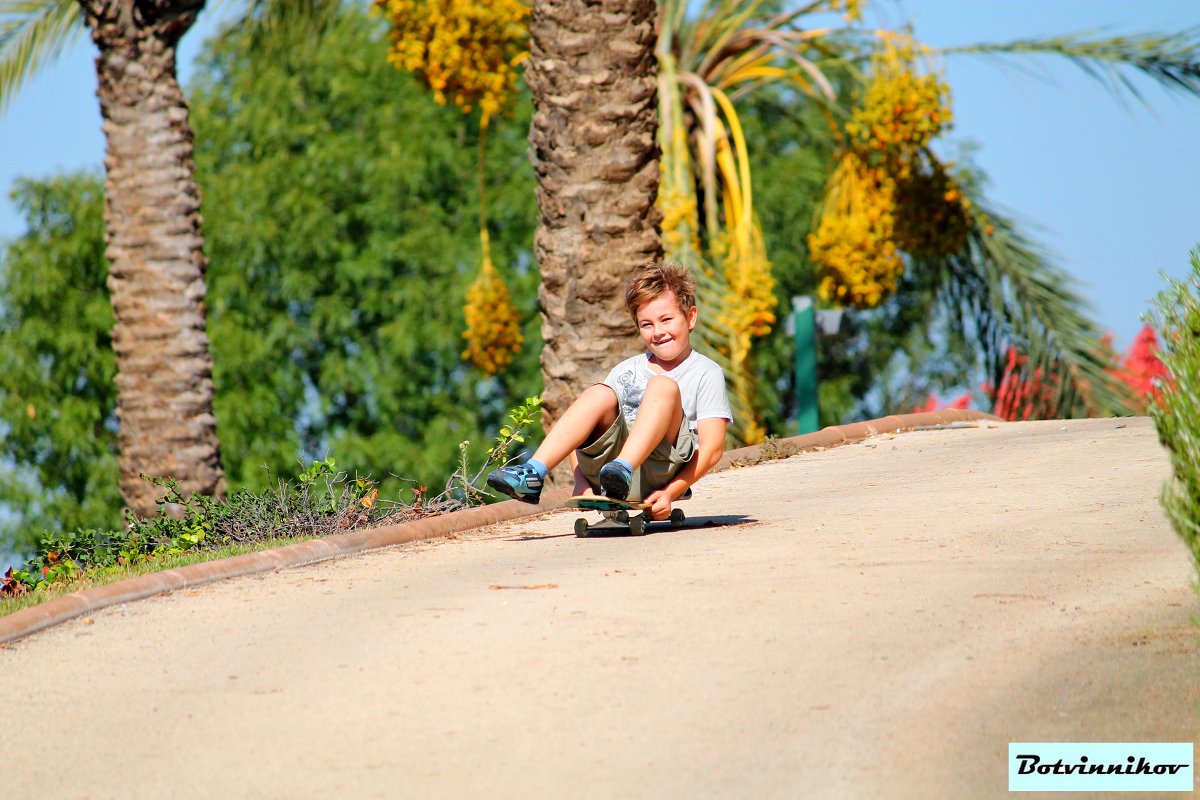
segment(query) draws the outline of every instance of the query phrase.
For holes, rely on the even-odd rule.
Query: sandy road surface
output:
[[[635,538],[574,538],[570,511],[509,524],[437,544],[410,546],[291,571],[241,579],[104,611],[0,649],[0,772],[5,796],[118,798],[211,797],[1004,797],[1008,741],[1192,741],[1200,721],[1191,565],[1155,501],[1168,465],[1147,419],[995,425],[908,433],[707,477],[685,509],[698,527]]]

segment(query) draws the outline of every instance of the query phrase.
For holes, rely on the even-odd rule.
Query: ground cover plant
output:
[[[166,569],[181,565],[178,555],[211,553],[214,558],[251,551],[265,545],[336,534],[443,514],[488,502],[496,497],[479,484],[488,471],[509,461],[512,447],[524,442],[524,434],[539,412],[540,397],[531,397],[510,412],[481,465],[471,464],[469,440],[459,444],[459,464],[438,494],[432,496],[424,485],[401,478],[395,500],[381,497],[379,481],[341,471],[331,456],[313,462],[293,479],[278,480],[273,488],[259,491],[239,490],[222,500],[199,494],[184,495],[175,480],[142,475],[143,479],[157,487],[159,514],[140,518],[126,509],[126,527],[116,530],[80,528],[64,533],[46,533],[39,541],[35,555],[19,567],[10,567],[0,580],[0,615],[28,606],[31,593],[36,602],[60,594],[63,587],[80,587],[135,573],[142,567]]]

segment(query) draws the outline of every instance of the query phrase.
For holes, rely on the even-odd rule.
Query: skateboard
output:
[[[566,507],[584,510],[597,510],[608,520],[626,526],[630,534],[638,536],[645,534],[647,525],[657,521],[651,519],[648,513],[649,503],[624,501],[601,496],[589,495],[573,496],[564,503]],[[582,517],[575,519],[574,532],[579,537],[587,537],[593,528],[603,529],[589,523]],[[673,508],[669,519],[660,521],[674,527],[681,527],[686,519],[684,512],[678,508]],[[690,497],[690,490],[681,500]]]

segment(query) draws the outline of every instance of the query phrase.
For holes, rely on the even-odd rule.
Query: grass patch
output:
[[[113,583],[129,578],[156,572],[267,550],[317,538],[314,534],[261,540],[245,544],[233,544],[209,550],[197,550],[162,556],[142,563],[110,567],[105,569],[83,572],[69,579],[53,583],[20,594],[0,597],[0,617],[25,609],[67,594]]]

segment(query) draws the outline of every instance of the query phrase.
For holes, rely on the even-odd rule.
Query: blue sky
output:
[[[971,140],[981,146],[973,159],[988,174],[990,200],[1017,214],[1077,280],[1102,329],[1115,333],[1117,346],[1124,349],[1140,326],[1139,318],[1163,283],[1159,271],[1178,277],[1187,273],[1190,249],[1200,243],[1200,163],[1195,142],[1200,132],[1200,101],[1171,96],[1144,80],[1136,81],[1152,107],[1121,106],[1099,84],[1065,61],[1046,58],[1001,61],[961,56],[946,60],[947,77],[954,93],[955,138]],[[891,27],[911,21],[918,38],[930,45],[947,46],[1100,29],[1110,34],[1200,27],[1200,0],[886,0],[872,4],[866,22]],[[24,226],[8,196],[15,178],[89,167],[100,170],[103,152],[91,42],[85,38],[24,88],[0,121],[0,240],[20,235]],[[215,29],[221,10],[207,10],[181,45],[180,71],[185,83],[200,42]]]

